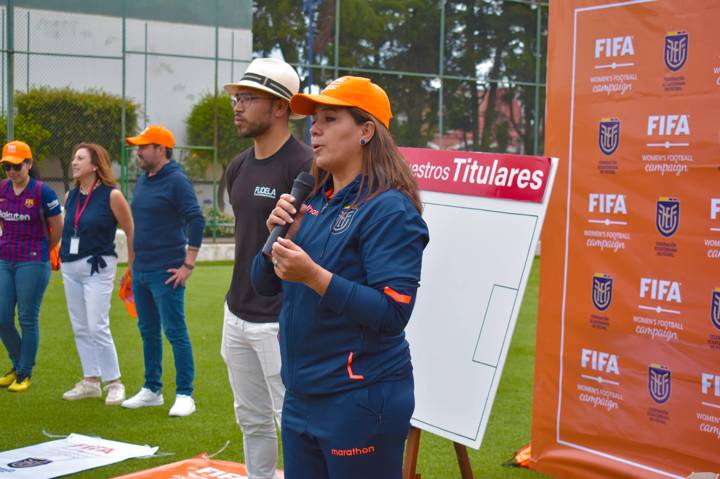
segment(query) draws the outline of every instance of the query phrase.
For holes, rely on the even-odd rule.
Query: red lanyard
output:
[[[75,211],[74,224],[74,229],[75,235],[77,235],[79,220],[81,216],[84,212],[90,200],[90,198],[95,188],[97,181],[96,179],[92,186],[90,191],[88,192],[87,197],[82,206],[80,206],[80,188],[78,187],[79,194],[78,195],[78,200]]]

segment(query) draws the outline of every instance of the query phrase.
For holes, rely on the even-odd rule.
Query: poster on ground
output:
[[[154,455],[158,447],[142,446],[77,434],[71,434],[66,438],[42,443],[8,451],[0,452],[0,478],[27,479],[49,479],[63,476],[116,463],[129,459]]]

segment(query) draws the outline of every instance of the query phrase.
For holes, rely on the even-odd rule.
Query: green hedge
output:
[[[93,90],[82,92],[67,88],[57,89],[42,87],[32,89],[26,93],[18,92],[15,97],[18,123],[16,130],[16,138],[21,140],[20,118],[37,125],[49,133],[48,138],[36,134],[36,145],[29,142],[34,150],[41,151],[48,157],[60,159],[63,171],[63,180],[67,191],[70,181],[69,168],[73,146],[81,142],[90,142],[97,143],[105,147],[114,161],[119,161],[122,142],[121,130],[122,98],[105,92]],[[137,129],[139,106],[126,99],[126,126],[127,134],[134,134]]]

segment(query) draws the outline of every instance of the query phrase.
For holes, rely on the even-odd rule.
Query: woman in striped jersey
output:
[[[0,163],[8,178],[0,183],[0,218],[2,222],[2,234],[0,238],[0,325],[0,336],[12,363],[12,369],[0,378],[0,387],[7,387],[10,392],[21,392],[27,390],[30,384],[39,342],[39,314],[42,298],[50,278],[49,252],[61,238],[62,224],[60,203],[56,194],[48,185],[30,177],[29,172],[33,161],[30,147],[22,141],[11,141],[3,147]],[[15,310],[17,306],[19,324],[22,335],[15,327]]]

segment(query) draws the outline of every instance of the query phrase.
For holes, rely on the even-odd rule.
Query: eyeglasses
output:
[[[21,170],[24,163],[16,164],[3,163],[2,166],[5,172],[12,170],[11,169],[15,171],[19,171]]]
[[[231,103],[234,109],[238,104],[244,109],[250,107],[254,100],[274,100],[274,97],[260,96],[255,96],[248,93],[237,93],[231,97]]]

